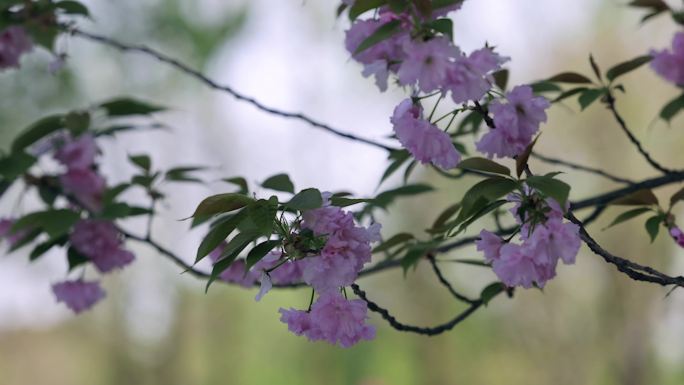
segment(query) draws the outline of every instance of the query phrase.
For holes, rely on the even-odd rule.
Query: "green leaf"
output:
[[[650,238],[651,243],[655,240],[658,234],[661,222],[663,221],[663,217],[661,215],[657,215],[648,219],[645,223],[645,227]]]
[[[643,207],[632,209],[622,213],[615,218],[609,225],[601,230],[605,230],[616,225],[624,222],[634,218],[642,214],[653,210],[649,209],[651,208]]]
[[[259,244],[252,249],[248,254],[246,258],[246,270],[248,270],[258,262],[270,252],[270,251],[283,242],[280,240],[268,240]]]
[[[431,0],[411,0],[415,7],[421,15],[425,18],[430,18],[432,14],[432,5]]]
[[[230,178],[222,179],[224,182],[236,185],[240,187],[239,193],[242,194],[247,194],[249,191],[248,184],[245,178],[241,177],[232,177],[234,178]]]
[[[80,2],[68,0],[63,0],[65,1],[60,1],[55,4],[55,8],[62,10],[65,14],[85,16],[88,17],[89,13],[88,8]]]
[[[332,196],[330,199],[330,205],[338,207],[345,207],[361,203],[369,203],[374,202],[374,199],[362,198],[351,198],[336,196]]]
[[[69,232],[72,227],[80,220],[79,214],[73,211],[66,209],[49,209],[49,210],[31,213],[22,217],[15,222],[12,227],[12,232],[31,229],[41,229],[47,233],[51,238],[56,238]]]
[[[378,8],[386,4],[388,0],[355,0],[349,11],[349,17],[352,21],[362,14],[372,9]]]
[[[412,245],[404,256],[401,261],[401,265],[404,271],[405,275],[408,269],[418,263],[426,254],[430,250],[434,247],[434,243],[417,243],[419,244]]]
[[[457,167],[462,169],[480,171],[490,173],[505,175],[510,175],[510,169],[492,160],[486,158],[478,157],[473,157],[461,161],[457,166]]]
[[[589,89],[586,87],[578,87],[563,92],[550,102],[552,103],[556,103],[582,92]]]
[[[24,174],[36,163],[37,159],[30,155],[23,152],[14,152],[8,156],[0,159],[0,176],[9,181],[11,181]]]
[[[353,54],[356,55],[373,46],[391,37],[395,34],[401,31],[401,22],[398,20],[394,20],[385,24],[380,27],[372,34],[361,42]]]
[[[110,220],[142,215],[150,215],[154,213],[153,211],[148,208],[141,207],[137,206],[131,206],[126,203],[120,202],[113,202],[106,205],[98,215],[99,218]]]
[[[36,238],[42,234],[42,229],[27,229],[28,233],[22,236],[20,240],[14,243],[11,247],[9,251],[10,253],[15,251],[33,242]]]
[[[220,275],[224,271],[233,263],[240,253],[243,250],[253,241],[259,236],[247,233],[239,233],[227,244],[220,257],[220,258],[213,268],[210,277],[207,282],[205,293],[209,288],[210,286]]]
[[[658,205],[658,200],[654,193],[649,189],[642,189],[630,194],[623,197],[618,198],[608,203],[611,205]]]
[[[273,195],[269,200],[261,199],[250,205],[245,208],[245,213],[246,217],[238,226],[241,232],[246,232],[266,236],[270,235],[273,231],[274,222],[277,213],[278,203],[277,198]]]
[[[611,68],[607,71],[606,76],[611,83],[613,81],[620,76],[628,73],[637,69],[643,65],[651,61],[652,57],[649,55],[643,55],[622,63],[616,65]]]
[[[566,202],[567,202],[571,187],[566,183],[554,178],[545,176],[533,176],[526,179],[526,183],[531,187],[539,191],[545,195],[552,198],[558,202],[561,207],[565,207]]]
[[[65,127],[71,131],[75,135],[79,135],[87,131],[90,126],[91,118],[89,113],[85,111],[74,111],[68,113],[64,118],[64,123]]]
[[[152,113],[165,110],[166,108],[154,105],[130,98],[118,98],[102,103],[98,107],[103,108],[110,117],[116,117],[134,115],[148,115]]]
[[[518,186],[517,182],[506,178],[498,177],[493,177],[479,182],[470,188],[465,194],[461,202],[462,208],[456,221],[456,223],[462,222],[491,202],[515,190]]]
[[[599,80],[603,80],[602,79],[601,71],[592,54],[590,54],[589,57],[590,64],[594,73]]]
[[[50,134],[64,127],[63,122],[63,115],[53,115],[44,118],[34,123],[19,134],[14,140],[11,147],[12,151],[15,152],[22,150]]]
[[[578,73],[570,72],[564,72],[551,77],[545,81],[557,83],[570,83],[577,84],[592,83],[591,79],[590,79],[585,76]]]
[[[589,106],[593,103],[600,97],[605,94],[605,89],[588,89],[583,91],[582,92],[578,99],[580,105],[582,110],[586,109]]]
[[[684,93],[667,103],[663,108],[660,113],[660,117],[664,120],[669,123],[672,119],[675,116],[682,110],[684,109]]]
[[[151,168],[151,160],[149,156],[147,155],[129,155],[129,159],[132,163],[140,168],[148,174]]]
[[[290,179],[288,175],[283,173],[272,176],[265,180],[261,185],[262,187],[278,191],[294,193],[294,185]]]
[[[388,239],[377,246],[372,250],[373,253],[377,253],[389,250],[394,247],[407,242],[408,241],[416,239],[412,234],[408,233],[398,233]]]
[[[389,156],[389,159],[392,161],[381,177],[380,183],[383,182],[397,170],[401,167],[401,165],[407,161],[410,157],[409,152],[405,150],[400,150],[398,151],[392,151]]]
[[[491,202],[488,202],[482,199],[480,199],[474,207],[478,209],[466,220],[460,224],[459,228],[457,229],[456,234],[463,231],[470,225],[480,218],[484,216],[497,209],[503,205],[509,203],[509,201],[505,199],[502,199]],[[486,204],[481,204],[484,202]],[[452,236],[455,234],[451,234]]]
[[[69,271],[71,271],[77,267],[82,265],[90,261],[88,257],[82,254],[72,247],[69,247],[67,251],[67,259],[69,267]]]
[[[500,89],[505,91],[506,89],[509,77],[509,70],[505,69],[503,69],[493,73],[492,75],[495,81],[495,83]]]
[[[234,215],[231,215],[221,219],[214,225],[201,242],[196,254],[195,264],[197,263],[218,247],[222,242],[226,240],[231,233],[236,229],[238,225],[245,217],[245,212],[241,211]]]
[[[684,200],[684,188],[681,189],[676,192],[676,193],[671,196],[670,201],[670,207],[674,206],[678,201]]]
[[[437,10],[437,9],[446,7],[458,4],[459,3],[463,3],[464,0],[432,0],[432,4],[433,10]]]
[[[489,285],[483,289],[480,295],[480,299],[486,307],[490,301],[505,290],[505,286],[500,282],[496,282]]]
[[[461,207],[461,203],[455,203],[446,208],[437,218],[434,222],[432,226],[432,230],[438,231],[459,211]]]
[[[53,247],[56,246],[62,246],[66,244],[68,240],[68,236],[65,235],[61,237],[50,239],[37,245],[31,252],[29,256],[29,261],[34,261],[41,257],[45,253]]]
[[[319,190],[313,188],[309,188],[301,191],[294,196],[289,202],[282,204],[286,207],[295,210],[303,211],[318,208],[322,206],[323,202],[321,194]]]
[[[178,182],[193,182],[202,183],[201,179],[191,176],[190,173],[195,172],[201,171],[206,169],[206,167],[200,166],[186,166],[184,167],[178,167],[170,169],[165,173],[165,180],[169,181]]]
[[[453,23],[451,19],[445,18],[441,18],[426,24],[427,27],[433,30],[441,33],[446,36],[453,41]]]
[[[254,202],[255,200],[245,195],[234,193],[225,193],[223,194],[214,195],[205,199],[200,203],[191,217],[214,215],[216,214],[230,212],[246,206]]]
[[[431,186],[424,184],[410,184],[412,185],[407,185],[394,189],[385,191],[376,196],[373,204],[379,207],[386,208],[390,204],[397,198],[403,196],[411,196],[429,192],[435,190]]]
[[[655,10],[666,11],[664,10],[669,10],[669,6],[662,0],[634,0],[629,3],[630,6],[634,7],[651,8]]]
[[[562,91],[562,88],[555,84],[547,81],[539,81],[530,85],[532,89],[535,94],[539,94],[547,92],[558,92]]]

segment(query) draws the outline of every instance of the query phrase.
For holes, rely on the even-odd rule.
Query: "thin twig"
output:
[[[595,174],[618,183],[627,184],[632,184],[635,182],[628,179],[620,177],[615,176],[604,171],[600,169],[582,165],[563,160],[542,155],[536,152],[532,152],[531,155],[532,157],[544,162],[552,164],[564,166],[573,169]]]
[[[296,119],[340,137],[369,145],[389,151],[393,151],[394,148],[381,143],[346,132],[339,130],[300,113],[290,112],[267,106],[252,97],[243,94],[226,85],[222,85],[196,70],[176,59],[143,45],[135,45],[123,43],[108,37],[87,32],[75,28],[70,30],[71,35],[80,37],[112,47],[124,52],[136,52],[148,55],[164,63],[168,64],[186,74],[198,80],[213,89],[227,93],[237,99],[252,105],[263,112],[286,118]]]
[[[475,303],[476,301],[469,298],[463,295],[456,291],[450,283],[444,276],[441,270],[437,264],[434,254],[430,253],[427,256],[427,257],[432,267],[435,274],[442,285],[447,288],[448,291],[457,299],[464,302],[471,304]]]

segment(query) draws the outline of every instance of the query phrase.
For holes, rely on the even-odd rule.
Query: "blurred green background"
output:
[[[346,350],[292,336],[278,320],[278,307],[305,307],[309,291],[271,292],[260,304],[253,301],[254,292],[216,284],[205,296],[202,284],[147,248],[130,245],[139,257],[135,265],[105,280],[109,299],[88,313],[75,317],[53,302],[47,283],[64,277],[64,261],[58,252],[31,266],[22,252],[0,258],[0,385],[201,384],[384,385],[423,384],[589,384],[684,384],[684,294],[631,281],[583,247],[575,266],[559,266],[559,276],[542,291],[518,290],[514,299],[498,298],[451,332],[432,338],[394,331],[373,313],[370,320],[378,329],[377,339]],[[54,111],[77,108],[111,96],[127,94],[175,106],[173,111],[158,118],[173,128],[173,133],[133,134],[104,144],[107,177],[112,181],[124,179],[131,171],[118,160],[127,153],[150,151],[157,165],[211,163],[215,179],[244,174],[252,182],[281,171],[290,172],[297,184],[372,194],[382,172],[384,155],[362,145],[341,141],[300,124],[263,116],[249,107],[210,90],[149,58],[129,56],[73,38],[60,41],[59,47],[71,56],[66,69],[54,77],[46,72],[48,54],[40,51],[25,59],[23,70],[0,73],[0,142],[4,148],[13,135],[38,117]],[[390,132],[387,116],[403,95],[399,89],[380,95],[342,49],[344,22],[333,19],[336,2],[179,0],[128,1],[90,1],[95,20],[83,27],[128,41],[152,45],[274,106],[305,111],[343,129],[377,139]],[[589,74],[588,56],[591,51],[604,68],[669,44],[675,28],[665,16],[640,27],[639,14],[616,1],[519,0],[514,4],[501,0],[470,1],[454,17],[457,41],[469,51],[488,41],[511,58],[512,81],[519,84],[570,69]],[[634,180],[655,174],[632,149],[604,109],[596,105],[580,115],[575,101],[553,108],[538,147],[540,153],[598,166]],[[676,92],[646,68],[624,79],[628,93],[617,104],[640,139],[662,163],[675,167],[684,163],[682,117],[667,125],[654,119],[661,106]],[[388,272],[359,281],[370,296],[406,323],[428,326],[449,320],[459,309],[425,265],[414,273]],[[610,209],[589,229],[609,251],[675,274],[684,273],[684,253],[663,234],[650,245],[641,220],[601,232],[620,210]],[[447,181],[423,168],[413,178],[440,186],[432,196],[403,201],[381,220],[385,237],[404,230],[420,233],[442,209],[459,198],[473,180]],[[228,186],[213,182],[208,186],[171,189],[171,202],[154,225],[158,240],[190,259],[202,233],[188,234],[185,223],[178,221],[203,197]],[[474,295],[495,277],[489,271],[443,261],[442,266],[455,286]],[[569,170],[562,178],[573,185],[573,200],[617,187],[613,183]],[[30,209],[30,200],[18,206],[2,201],[2,215]],[[463,249],[441,259],[480,257],[473,249]],[[557,170],[533,160],[535,172]],[[665,199],[678,187],[672,186],[656,192]]]

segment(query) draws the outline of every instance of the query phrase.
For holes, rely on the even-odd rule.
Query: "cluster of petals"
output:
[[[415,159],[424,164],[431,163],[445,170],[455,168],[460,161],[461,156],[454,146],[449,135],[422,117],[422,108],[418,105],[414,104],[411,99],[406,99],[399,104],[395,109],[393,115],[390,120],[392,124],[397,138],[404,148],[408,150]]]
[[[98,220],[88,219],[79,221],[74,227],[69,239],[72,246],[79,252],[90,259],[96,267],[102,273],[107,273],[117,268],[121,268],[131,263],[134,259],[134,255],[129,251],[123,248],[123,242],[121,235],[112,222],[103,220]]]
[[[64,190],[75,197],[83,206],[92,211],[100,211],[102,207],[102,201],[104,192],[106,188],[106,180],[95,170],[94,163],[98,150],[94,137],[90,134],[85,134],[75,138],[69,136],[65,136],[63,144],[55,151],[54,158],[66,167],[67,171],[60,176],[60,182]]]
[[[99,282],[95,281],[73,280],[57,283],[52,285],[52,290],[56,298],[57,302],[63,302],[70,309],[77,314],[90,308],[105,297],[105,292],[100,286]]]
[[[495,127],[490,129],[476,144],[477,150],[491,157],[512,157],[522,153],[531,142],[541,123],[546,121],[547,117],[545,110],[551,106],[548,100],[543,97],[534,95],[531,87],[525,85],[516,87],[506,94],[507,104],[498,100],[490,104],[489,110],[492,114]]]
[[[679,246],[684,247],[684,233],[680,228],[676,226],[672,226],[669,230],[670,235],[675,241]]]
[[[293,309],[280,309],[281,321],[287,324],[290,331],[297,335],[305,335],[310,341],[324,340],[333,345],[337,344],[346,348],[351,346],[362,340],[372,340],[375,336],[375,328],[371,325],[366,324],[367,317],[367,304],[362,300],[347,300],[337,291],[329,291],[320,295],[309,311],[305,311]]]
[[[0,32],[0,70],[11,68],[18,68],[20,63],[20,59],[22,55],[31,51],[33,47],[32,41],[24,29],[18,26],[12,26],[5,29]]]
[[[506,242],[497,235],[485,230],[480,231],[480,239],[476,243],[477,249],[483,252],[486,262],[491,263],[495,273],[501,281],[509,287],[520,286],[525,288],[538,287],[544,287],[547,281],[555,277],[557,264],[560,259],[566,264],[574,264],[576,256],[580,248],[579,227],[572,223],[564,221],[559,204],[549,204],[550,210],[544,223],[539,223],[532,226],[525,222],[521,228],[521,243]],[[518,217],[519,223],[523,221]]]
[[[354,282],[365,263],[370,262],[371,258],[371,243],[380,240],[380,224],[375,224],[367,228],[356,225],[352,214],[337,207],[327,205],[320,208],[306,211],[303,215],[302,228],[311,230],[317,236],[327,236],[327,240],[325,245],[318,255],[301,259],[303,280],[320,293],[346,286]]]
[[[651,66],[655,72],[668,81],[680,86],[684,86],[684,31],[681,31],[675,34],[672,44],[672,50],[651,51],[652,59]]]

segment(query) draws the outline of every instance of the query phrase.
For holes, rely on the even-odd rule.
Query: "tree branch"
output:
[[[83,31],[79,29],[73,28],[70,33],[75,36],[106,45],[124,52],[135,52],[144,54],[153,57],[161,62],[165,63],[198,80],[213,89],[227,93],[236,99],[247,103],[264,112],[278,116],[302,121],[316,128],[321,129],[337,136],[350,140],[366,144],[371,146],[389,151],[395,150],[394,148],[378,142],[339,130],[300,113],[291,112],[285,111],[264,105],[253,97],[247,96],[235,90],[229,86],[220,84],[198,71],[183,63],[176,59],[143,45],[132,45],[123,43],[108,37]]]
[[[379,314],[395,329],[399,331],[410,332],[423,335],[432,336],[440,334],[450,330],[458,324],[467,318],[479,308],[484,304],[479,300],[472,303],[464,311],[460,313],[454,318],[448,322],[434,327],[421,327],[404,324],[391,315],[388,310],[381,307],[377,304],[369,299],[364,291],[356,284],[352,284],[351,287],[355,294],[367,303],[368,309]]]
[[[444,276],[441,270],[437,264],[434,254],[430,253],[427,256],[427,257],[432,267],[435,274],[442,285],[447,288],[447,289],[455,298],[459,300],[473,305],[476,301],[469,298],[457,292],[449,282]]]
[[[645,159],[653,168],[666,174],[676,172],[676,171],[664,167],[654,160],[649,153],[645,150],[640,142],[632,133],[627,126],[626,123],[622,117],[618,112],[615,104],[616,100],[610,91],[607,91],[606,98],[606,105],[625,134]]]
[[[571,169],[583,171],[595,174],[618,183],[627,184],[633,184],[634,182],[628,179],[623,178],[615,176],[597,168],[594,168],[577,164],[559,159],[546,156],[540,154],[536,152],[532,152],[531,155],[532,157],[544,162],[551,164],[559,165],[567,167]]]

